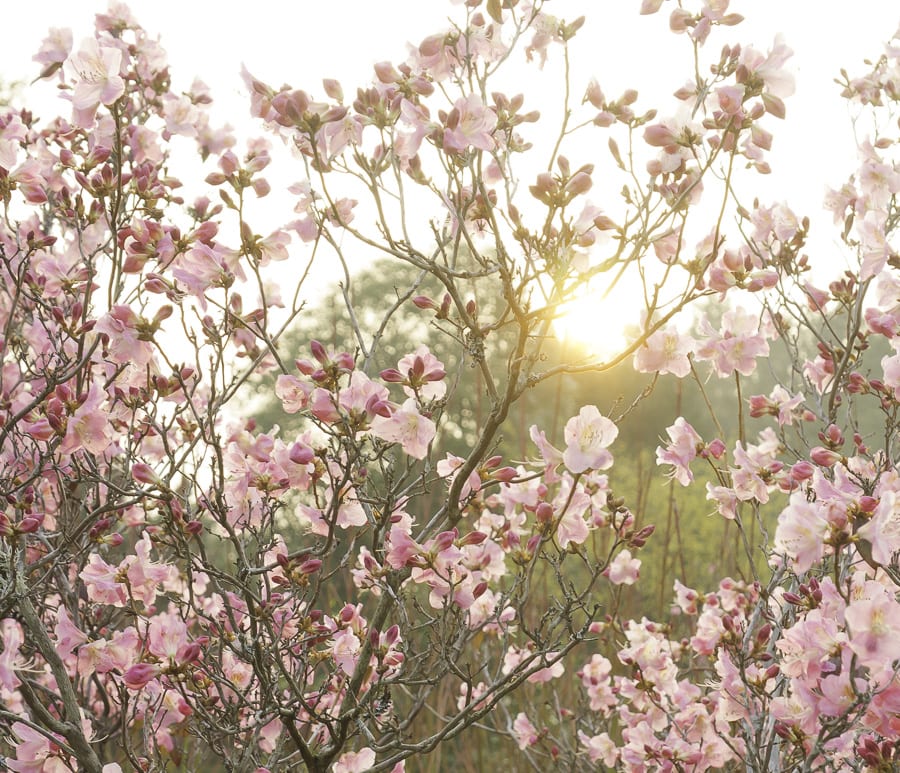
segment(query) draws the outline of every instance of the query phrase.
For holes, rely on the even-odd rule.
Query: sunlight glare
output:
[[[587,287],[576,298],[561,307],[553,323],[554,332],[560,341],[583,350],[586,356],[609,358],[623,352],[633,337],[633,328],[640,323],[640,304],[634,301],[634,296],[619,289],[606,295],[602,289]]]

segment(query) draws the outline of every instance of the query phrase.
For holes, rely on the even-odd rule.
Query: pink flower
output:
[[[881,361],[885,385],[893,390],[895,398],[900,400],[900,341],[894,339],[892,343],[897,354],[883,357]]]
[[[56,638],[56,649],[61,658],[66,658],[78,647],[89,639],[87,635],[75,626],[64,606],[60,606],[57,611],[57,622],[54,630],[54,634]]]
[[[588,524],[583,516],[589,504],[589,497],[583,491],[576,491],[572,497],[571,501],[567,502],[565,511],[560,519],[556,534],[557,539],[561,548],[565,549],[571,544],[581,544],[585,542],[590,531]]]
[[[873,559],[881,565],[890,565],[893,555],[900,550],[900,498],[895,491],[889,490],[883,492],[879,502],[871,519],[857,530],[857,534],[871,544]]]
[[[289,374],[280,374],[277,379],[275,389],[275,394],[282,402],[283,411],[290,414],[296,413],[306,407],[312,387],[309,383]]]
[[[532,656],[529,650],[512,646],[510,646],[505,654],[502,668],[502,672],[507,675],[518,669]],[[561,660],[556,660],[552,665],[538,670],[528,676],[527,681],[531,683],[545,683],[561,676],[566,671]],[[531,670],[538,664],[556,658],[558,652],[548,652],[543,657],[529,661],[526,670]]]
[[[141,538],[136,544],[134,550],[134,555],[126,556],[119,565],[119,572],[126,572],[130,594],[135,598],[140,600],[148,607],[153,604],[158,593],[164,590],[163,586],[171,582],[177,575],[177,569],[172,565],[153,563],[150,558],[152,543],[148,533],[144,532]]]
[[[439,476],[446,479],[448,485],[452,485],[457,473],[464,465],[466,461],[464,458],[456,456],[448,452],[446,458],[438,462],[436,466],[436,470]],[[460,498],[465,499],[473,492],[477,492],[481,490],[482,481],[477,469],[471,472],[468,477],[460,492]]]
[[[146,366],[153,358],[152,344],[141,334],[152,328],[150,323],[139,316],[127,305],[116,305],[98,320],[94,330],[107,336],[108,342],[106,348],[111,361],[120,364],[132,362],[141,367]]]
[[[72,31],[67,28],[50,28],[37,54],[33,55],[33,60],[46,66],[40,77],[46,77],[54,72],[69,56],[73,42]]]
[[[201,305],[205,310],[206,304],[203,295],[208,288],[213,287],[229,288],[234,282],[236,277],[229,264],[230,254],[219,246],[214,247],[200,242],[185,254],[179,256],[172,272],[172,276],[187,287],[190,293],[201,299]]]
[[[702,438],[683,417],[678,417],[674,425],[666,429],[671,442],[665,449],[658,447],[656,452],[657,464],[671,464],[673,469],[668,476],[675,479],[683,486],[687,486],[693,479],[693,475],[690,469],[690,464],[696,457],[699,449],[703,444]]]
[[[44,734],[21,722],[14,722],[11,729],[16,740],[12,742],[15,747],[16,760],[6,759],[5,761],[10,770],[20,773],[43,773],[46,769],[57,770],[56,766],[49,768],[45,768],[45,764],[50,753],[50,739]],[[67,768],[60,766],[63,770]]]
[[[118,606],[125,606],[125,595],[124,586],[117,581],[118,568],[107,563],[96,553],[92,553],[89,559],[88,564],[81,572],[80,577],[84,581],[88,597],[91,601]]]
[[[125,630],[114,633],[110,639],[98,639],[87,642],[80,647],[78,654],[78,673],[86,676],[95,673],[105,673],[115,670],[123,672],[129,668],[139,656],[139,651],[142,644],[134,627],[129,626]]]
[[[183,662],[184,658],[189,646],[186,623],[178,616],[170,613],[161,613],[152,618],[149,627],[149,638],[148,649],[152,654],[161,659],[166,659],[172,662]]]
[[[600,761],[609,768],[614,768],[618,757],[618,751],[615,743],[606,732],[592,737],[587,736],[583,731],[579,730],[578,737],[581,744],[586,748],[589,760],[593,763]]]
[[[519,748],[523,750],[535,744],[539,741],[539,736],[537,731],[524,712],[519,712],[514,720],[512,730]]]
[[[894,662],[900,658],[900,604],[884,587],[873,582],[867,584],[868,598],[852,599],[845,611],[845,619],[850,635],[850,647],[860,660],[861,665],[868,667],[880,673],[883,669],[892,672]]]
[[[562,458],[567,468],[574,473],[581,473],[591,469],[600,470],[609,468],[614,460],[607,448],[617,437],[618,429],[612,421],[602,416],[596,406],[583,406],[577,417],[572,417],[566,424],[564,435],[567,446]]]
[[[124,94],[125,84],[120,74],[123,53],[117,48],[101,45],[95,38],[88,38],[83,41],[80,51],[70,56],[68,62],[75,74],[76,82],[72,102],[77,115],[81,119],[75,122],[85,127],[84,119],[92,120],[95,111],[99,104],[110,105]]]
[[[429,445],[436,435],[436,425],[432,420],[420,414],[417,408],[415,399],[409,398],[399,409],[394,411],[390,417],[376,416],[372,419],[371,428],[372,434],[388,442],[400,443],[403,451],[410,456],[419,460],[424,459],[428,452]]]
[[[559,481],[559,476],[556,471],[559,465],[563,463],[563,453],[556,448],[547,440],[545,431],[539,430],[536,425],[532,425],[529,430],[530,438],[537,446],[541,456],[545,464],[544,479],[548,485]]]
[[[359,653],[361,646],[359,639],[352,630],[346,629],[337,634],[331,641],[331,654],[337,664],[342,671],[349,676],[353,674],[359,658]]]
[[[61,453],[71,454],[78,450],[83,449],[92,454],[99,455],[106,451],[113,439],[113,433],[108,420],[108,412],[100,407],[106,402],[106,394],[96,383],[92,383],[85,400],[68,420],[66,434],[60,446]]]
[[[497,123],[497,116],[491,109],[486,107],[477,94],[470,94],[467,98],[458,100],[446,119],[442,145],[447,152],[464,153],[469,146],[482,150],[488,151],[494,148],[492,133]]]
[[[740,64],[748,70],[750,75],[761,78],[768,94],[780,100],[794,93],[794,78],[785,68],[786,61],[793,55],[793,51],[786,45],[780,36],[776,36],[773,47],[765,56],[750,47],[741,48]]]
[[[779,514],[775,537],[775,551],[789,558],[796,572],[801,573],[808,571],[824,554],[824,541],[828,528],[828,523],[820,513],[817,504],[808,502],[805,495],[796,491],[790,498],[790,504]]]
[[[376,754],[370,747],[365,747],[356,752],[347,752],[341,755],[333,767],[333,773],[364,773],[374,766],[376,759]]]
[[[768,356],[769,350],[768,342],[760,332],[758,316],[749,313],[740,308],[727,311],[723,316],[722,325],[718,333],[712,330],[707,320],[703,321],[704,332],[709,336],[697,351],[697,358],[703,360],[713,360],[716,373],[720,378],[730,377],[735,371],[744,375],[750,375],[755,371],[757,357]]]
[[[197,107],[187,95],[176,96],[172,94],[166,94],[163,98],[163,112],[166,122],[166,130],[169,134],[190,137],[196,136],[197,126],[200,120],[201,113]]]
[[[446,393],[446,385],[443,380],[446,375],[443,364],[429,350],[426,345],[420,345],[413,354],[408,354],[401,358],[395,371],[390,370],[382,372],[382,378],[387,381],[395,381],[403,384],[403,390],[410,397],[415,396],[416,390],[421,397],[428,400],[435,399],[441,399]]]
[[[399,524],[394,524],[391,529],[389,535],[390,548],[385,557],[386,562],[395,569],[400,569],[406,566],[410,559],[422,553],[422,548],[411,536],[408,529]]]
[[[691,368],[689,357],[694,350],[695,342],[691,337],[679,333],[674,326],[670,326],[653,333],[635,353],[634,358],[634,368],[640,372],[647,373],[655,372],[661,374],[670,373],[680,378],[687,376],[690,372]]]
[[[612,584],[616,585],[632,585],[638,580],[641,563],[640,559],[634,558],[629,550],[625,549],[620,552],[612,561],[604,572]]]
[[[20,683],[15,674],[15,669],[21,666],[19,655],[20,648],[24,641],[21,625],[15,620],[11,618],[5,618],[0,623],[0,640],[4,646],[0,654],[0,686],[11,693]]]

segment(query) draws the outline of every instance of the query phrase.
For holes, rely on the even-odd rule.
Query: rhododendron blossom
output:
[[[116,0],[94,18],[93,34],[73,53],[71,32],[52,28],[34,58],[35,80],[0,105],[0,768],[29,772],[157,770],[400,772],[429,754],[460,769],[675,771],[897,770],[900,765],[900,261],[897,244],[900,142],[894,135],[900,90],[900,36],[862,65],[837,61],[834,75],[859,134],[855,170],[820,201],[798,201],[776,152],[793,85],[788,45],[755,41],[727,0],[645,0],[631,9],[678,37],[664,56],[676,93],[616,86],[616,73],[583,71],[578,47],[602,42],[587,18],[554,17],[532,0],[465,0],[444,25],[404,51],[362,51],[377,63],[362,81],[270,85],[242,70],[250,122],[239,131],[216,122],[213,89],[169,63],[162,40]],[[561,338],[556,323],[598,287],[606,300],[590,332],[606,354]],[[814,130],[826,159],[841,159],[840,133]],[[562,101],[543,105],[533,67]],[[59,118],[35,94],[40,87],[59,96]],[[781,201],[751,180],[770,173]],[[620,337],[624,307],[640,323]],[[624,20],[604,30],[631,40]]]
[[[671,374],[681,378],[687,376],[690,371],[690,361],[689,357],[695,349],[695,343],[693,339],[670,327],[653,333],[636,352],[634,358],[634,367],[641,372],[656,372],[662,374]]]
[[[566,449],[563,454],[563,462],[571,472],[578,473],[591,469],[602,470],[612,466],[612,455],[606,448],[614,441],[618,434],[618,430],[612,422],[601,414],[595,406],[584,406],[578,416],[569,419],[565,428]]]
[[[72,100],[73,105],[79,115],[90,115],[100,104],[110,105],[125,93],[125,84],[120,74],[122,63],[122,52],[113,46],[102,46],[95,38],[87,38],[83,42],[80,50],[69,57],[68,62],[76,76],[76,85]]]

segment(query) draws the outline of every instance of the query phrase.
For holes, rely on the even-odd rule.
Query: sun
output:
[[[553,328],[557,338],[564,343],[582,350],[588,356],[610,358],[624,351],[633,337],[633,330],[640,322],[641,303],[640,297],[620,287],[609,293],[597,288],[588,287],[580,291],[577,297],[560,307],[558,315],[553,322]]]

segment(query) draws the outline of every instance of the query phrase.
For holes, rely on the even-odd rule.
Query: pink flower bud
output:
[[[312,558],[306,560],[298,567],[298,571],[302,574],[311,575],[320,569],[322,565],[322,561],[318,559]]]
[[[587,88],[585,96],[585,101],[589,101],[591,105],[599,110],[603,109],[604,101],[604,96],[599,84],[596,80],[592,79]]]
[[[794,464],[790,469],[790,477],[797,482],[807,480],[813,476],[815,468],[812,464],[804,460]]]
[[[304,465],[312,462],[315,457],[315,454],[312,448],[304,444],[298,442],[293,444],[289,453],[290,460],[296,464],[300,464]]]
[[[754,418],[760,418],[760,417],[773,414],[773,407],[767,397],[760,395],[754,395],[749,398],[750,416]]]
[[[589,173],[583,171],[579,171],[568,181],[565,187],[566,192],[574,196],[586,194],[591,189],[593,182]]]
[[[840,454],[832,450],[817,446],[812,449],[810,453],[810,459],[817,465],[825,467],[831,467],[840,462],[842,458]]]
[[[124,673],[123,678],[126,687],[132,690],[139,690],[159,675],[161,670],[159,666],[148,663],[138,663],[130,668]]]
[[[870,496],[862,496],[858,501],[858,507],[861,512],[871,514],[874,512],[879,503],[879,500]]]
[[[656,147],[663,147],[674,144],[675,140],[675,136],[670,129],[662,124],[654,124],[646,128],[644,132],[644,139],[650,145]]]
[[[318,340],[312,340],[310,343],[310,348],[313,355],[317,361],[324,365],[328,363],[329,361],[325,348]]]
[[[507,466],[508,467],[503,467],[491,474],[491,477],[502,482],[508,483],[515,479],[518,475],[518,472],[515,468]]]
[[[381,371],[380,375],[381,379],[389,383],[403,383],[407,380],[396,368],[389,368]]]
[[[538,175],[535,185],[529,187],[530,192],[534,197],[543,202],[548,203],[550,195],[556,191],[557,186],[552,176],[549,172],[545,172]]]
[[[458,535],[458,531],[454,528],[453,530],[443,532],[437,535],[434,541],[434,545],[433,550],[439,553],[449,548],[455,541]]]
[[[484,470],[489,470],[499,466],[502,462],[503,457],[500,455],[494,455],[486,460],[483,465]]]
[[[348,352],[339,352],[334,357],[334,364],[340,369],[347,372],[354,370],[355,366],[355,360],[352,354]]]
[[[776,721],[773,727],[774,732],[781,738],[786,740],[790,740],[792,735],[791,730],[788,725],[782,722]]]
[[[336,79],[326,78],[323,81],[323,87],[327,95],[331,98],[339,102],[343,100],[343,91],[341,85]]]
[[[478,531],[472,531],[461,538],[458,543],[460,547],[470,545],[478,545],[482,543],[487,539],[487,535],[485,533]]]
[[[161,480],[154,470],[148,464],[139,461],[132,466],[132,477],[139,483],[157,486],[161,485]]]
[[[421,309],[436,310],[439,308],[435,301],[426,296],[415,296],[412,300],[414,305]]]
[[[184,647],[181,653],[180,662],[184,664],[193,663],[200,659],[202,652],[201,646],[196,642],[191,642]]]
[[[713,458],[718,459],[722,458],[726,450],[726,447],[724,443],[721,439],[716,438],[707,445],[707,451]]]
[[[16,528],[19,533],[22,534],[34,533],[39,529],[44,519],[43,515],[38,516],[30,515],[21,519]]]
[[[386,61],[375,63],[374,68],[376,76],[381,83],[386,84],[396,83],[400,80],[402,76],[395,68],[392,63]]]
[[[844,442],[844,438],[840,428],[833,424],[831,424],[826,428],[824,435],[820,433],[822,439],[835,447],[842,445]]]
[[[385,633],[384,637],[385,639],[385,644],[389,647],[398,641],[400,637],[400,630],[398,624],[393,624]]]
[[[535,511],[537,522],[543,525],[551,523],[554,516],[554,511],[552,506],[546,502],[540,502]]]

